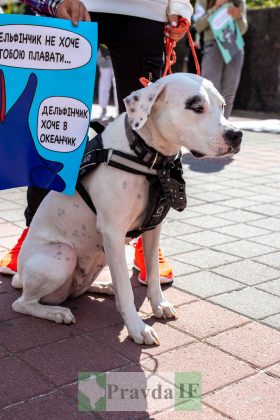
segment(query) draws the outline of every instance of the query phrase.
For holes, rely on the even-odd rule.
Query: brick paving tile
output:
[[[153,418],[156,420],[170,420],[168,419],[175,420],[179,419],[194,420],[222,420],[227,418],[229,418],[217,412],[213,409],[207,406],[202,404],[201,410],[197,411],[175,411],[173,410],[160,413],[156,414]]]
[[[11,285],[11,281],[12,277],[11,276],[3,275],[0,274],[0,293],[9,292],[13,292],[14,290],[14,289]]]
[[[3,247],[7,250],[11,248],[16,244],[18,239],[19,239],[20,234],[22,233],[22,229],[20,229],[20,233],[15,235],[2,238],[0,238],[0,242],[2,247]],[[1,232],[1,228],[0,226],[0,230]]]
[[[214,202],[220,202],[229,198],[230,198],[228,195],[224,194],[221,192],[206,192],[202,191],[191,195],[197,199],[204,200],[204,201],[213,203]]]
[[[258,319],[280,312],[280,298],[259,290],[251,287],[236,291],[209,298],[209,300],[219,304],[220,305],[242,314],[253,318]]]
[[[202,372],[202,387],[203,393],[207,393],[213,390],[224,386],[254,373],[252,368],[243,362],[221,351],[203,343],[195,343],[173,351],[166,352],[151,359],[147,359],[141,362],[142,366],[156,373],[163,372],[177,371],[181,372],[186,371],[186,372],[193,371]]]
[[[255,201],[243,198],[234,198],[230,199],[223,201],[223,205],[226,207],[227,207],[232,210],[232,208],[241,209],[251,206],[255,203],[256,203]]]
[[[10,223],[2,223],[0,229],[0,238],[2,238],[13,235],[21,235],[22,231],[22,229]],[[1,239],[1,243],[2,245],[2,241]]]
[[[223,276],[229,277],[235,280],[248,285],[253,285],[262,282],[277,278],[279,275],[279,271],[273,268],[257,262],[249,260],[244,260],[236,262],[223,266],[214,268],[213,271]]]
[[[267,218],[255,221],[248,222],[249,224],[258,228],[266,229],[266,232],[269,233],[269,231],[275,232],[280,230],[280,218],[272,217],[267,217]]]
[[[204,230],[196,233],[180,236],[180,239],[197,245],[200,246],[210,247],[214,245],[218,245],[236,240],[236,238],[213,231],[208,230]]]
[[[259,236],[253,239],[253,241],[259,243],[273,247],[280,249],[280,237],[279,233],[275,232],[277,233],[271,233],[263,236]]]
[[[0,370],[1,374],[0,389],[0,407],[9,405],[24,400],[33,396],[48,392],[52,389],[52,385],[42,378],[32,370],[20,361],[11,357],[0,359]]]
[[[243,239],[247,239],[253,237],[261,235],[263,235],[268,232],[267,230],[257,227],[242,223],[238,223],[240,224],[236,224],[219,228],[216,229],[218,232],[234,236],[235,237]]]
[[[12,292],[2,293],[0,295],[0,326],[2,323],[2,321],[5,321],[16,318],[23,317],[23,315],[14,311],[12,308],[12,303],[19,297],[21,293],[16,291],[10,291]]]
[[[201,200],[198,199],[191,196],[188,196],[188,208],[192,207],[193,208],[196,210],[195,207],[202,204],[205,204],[205,201]]]
[[[20,209],[11,209],[7,212],[6,208],[5,211],[0,211],[0,218],[2,218],[7,221],[12,223],[16,221],[25,220],[24,217],[24,213],[23,208],[18,208]]]
[[[173,258],[179,261],[196,266],[200,268],[206,268],[206,269],[215,267],[224,264],[238,260],[237,257],[210,249],[202,249],[200,250],[194,251],[184,254],[180,254]]]
[[[123,323],[123,320],[120,314],[117,312],[115,303],[114,298],[111,299],[110,297],[105,295],[96,294],[86,295],[86,294],[78,298],[66,301],[63,305],[69,307],[72,311],[76,319],[76,327],[85,332],[89,332],[103,328],[112,325],[119,323]]]
[[[277,376],[280,380],[280,363],[275,364],[274,366],[272,366],[266,370],[267,372]]]
[[[275,251],[275,249],[267,246],[255,243],[251,241],[245,240],[237,240],[237,241],[229,243],[219,245],[214,247],[216,250],[234,255],[238,257],[249,258],[258,256],[269,253]]]
[[[8,420],[20,419],[25,420],[35,420],[39,419],[44,420],[56,420],[81,419],[81,420],[93,418],[91,413],[89,414],[85,412],[79,412],[77,406],[72,401],[61,395],[61,392],[55,392],[50,394],[41,396],[27,401],[23,404],[20,404],[3,410],[3,419]],[[1,411],[0,413],[0,419],[1,417]]]
[[[254,420],[258,419],[265,420],[278,420],[280,411],[280,400],[277,396],[279,395],[280,380],[274,378],[264,374],[259,374],[252,377],[248,378],[236,383],[205,397],[205,401],[211,405],[214,408],[221,411],[233,419],[244,420]]]
[[[262,322],[268,325],[276,328],[280,330],[280,314],[276,315],[263,319]]]
[[[196,206],[195,211],[206,215],[216,215],[221,213],[225,211],[225,210],[224,206],[221,205],[216,203],[206,203],[208,204],[203,204],[199,206]]]
[[[185,241],[180,237],[180,239],[179,240],[174,238],[173,237],[171,241],[170,238],[165,238],[160,241],[160,245],[164,252],[165,257],[166,256],[170,256],[195,250],[199,248],[199,246],[189,243]]]
[[[241,326],[217,335],[217,336],[209,338],[206,341],[235,356],[253,364],[258,367],[264,367],[277,362],[280,361],[280,332],[263,325],[254,322],[247,325]]]
[[[218,217],[206,215],[194,218],[193,219],[188,221],[189,224],[195,226],[199,228],[208,229],[212,229],[225,226],[232,224],[232,222]]]
[[[181,255],[184,255],[183,261],[182,262],[177,259],[173,258],[169,258],[169,260],[172,266],[174,275],[175,277],[184,275],[198,271],[199,271],[199,267],[197,266],[188,264],[187,256],[190,255],[187,253],[185,254],[179,254],[175,256],[173,256],[177,258]]]
[[[172,222],[163,223],[162,228],[162,232],[167,235],[170,236],[174,236],[181,235],[189,233],[197,232],[197,231],[201,230],[201,228],[190,225],[191,224],[184,223],[180,221],[170,221]]]
[[[280,269],[280,251],[272,253],[271,253],[267,255],[259,256],[261,257],[256,257],[255,260],[273,267],[279,269]]]
[[[209,297],[214,295],[231,291],[240,288],[245,287],[242,284],[230,279],[221,276],[206,270],[190,274],[186,276],[182,277],[175,278],[175,287],[184,290],[193,294],[204,298]]]
[[[226,212],[220,213],[219,212],[219,217],[237,222],[238,223],[242,222],[246,222],[263,218],[264,217],[250,210],[234,209],[236,210],[231,210]]]
[[[144,319],[144,322],[154,328],[159,337],[160,342],[160,346],[137,346],[128,336],[127,328],[123,327],[114,326],[102,330],[102,336],[95,337],[94,334],[90,335],[103,343],[109,346],[120,353],[133,362],[138,362],[145,359],[181,346],[191,343],[194,339],[188,335],[169,327],[168,324],[172,323],[176,326],[177,321],[157,321],[153,318],[148,319]]]
[[[216,334],[229,328],[235,327],[248,321],[248,319],[218,306],[205,301],[197,301],[180,307],[177,311],[178,315],[178,319],[171,324],[196,337],[201,339],[210,335]]]
[[[0,359],[7,356],[7,354],[2,347],[1,349],[0,347]]]
[[[10,320],[9,323],[0,323],[0,345],[8,351],[13,352],[17,352],[34,347],[38,347],[42,345],[72,337],[81,334],[76,325],[76,324],[67,325],[63,324],[59,324],[46,320],[28,316],[22,318]]]
[[[50,344],[26,351],[18,354],[20,358],[31,366],[36,369],[50,381],[54,383],[58,386],[76,381],[79,370],[80,371],[92,372],[97,371],[106,371],[127,365],[129,362],[111,349],[96,341],[91,340],[85,337],[75,337],[70,339]]]
[[[280,296],[280,278],[278,278],[278,279],[270,281],[266,283],[259,285],[258,286],[259,289],[263,290],[275,295]],[[280,271],[279,274],[280,276]]]
[[[19,204],[12,202],[10,202],[7,200],[0,199],[0,211],[5,211],[7,213],[8,210],[18,209],[22,209],[23,212],[23,206],[22,206]]]
[[[276,205],[271,204],[267,203],[260,203],[256,206],[258,207],[252,207],[252,211],[253,210],[260,214],[262,214],[266,216],[277,216],[280,214],[279,207]],[[246,208],[250,211],[251,207]]]

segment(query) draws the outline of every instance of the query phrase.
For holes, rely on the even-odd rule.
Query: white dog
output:
[[[97,214],[92,211],[77,192],[73,197],[54,192],[49,193],[42,203],[35,216],[19,256],[19,269],[12,282],[14,287],[23,287],[23,295],[12,304],[15,311],[54,321],[58,323],[75,323],[75,318],[69,309],[59,305],[69,297],[79,296],[87,291],[115,292],[117,308],[122,315],[130,336],[138,344],[160,344],[156,331],[141,320],[136,310],[125,257],[126,233],[141,225],[146,213],[149,183],[146,176],[131,173],[103,164],[83,179],[83,184],[95,206]],[[144,140],[146,144],[165,156],[177,155],[183,145],[197,157],[207,156],[215,157],[238,152],[241,141],[242,132],[234,128],[223,116],[224,101],[211,82],[197,76],[188,74],[175,74],[164,78],[149,86],[133,93],[125,99],[129,124]],[[174,308],[162,294],[159,278],[158,253],[160,226],[143,234],[143,243],[147,274],[147,294],[155,317],[171,318],[176,316]],[[105,129],[102,135],[104,148],[118,150],[134,156],[129,145],[125,129],[125,112]],[[109,265],[113,284],[113,288],[94,283],[105,264]]]

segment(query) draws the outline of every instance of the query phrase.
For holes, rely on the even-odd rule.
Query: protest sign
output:
[[[208,21],[213,33],[222,55],[225,62],[227,64],[231,61],[238,51],[242,49],[244,45],[243,39],[236,21],[228,12],[228,8],[233,6],[231,3],[227,3],[220,7],[213,13],[212,13],[208,19]]]
[[[74,194],[78,171],[86,143],[92,105],[96,66],[97,46],[97,23],[81,22],[75,28],[70,21],[33,16],[5,15],[1,14],[0,19],[0,190],[27,185],[51,189],[71,195]]]

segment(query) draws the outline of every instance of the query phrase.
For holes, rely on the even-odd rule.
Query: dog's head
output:
[[[145,132],[157,132],[157,137],[162,139],[174,147],[185,146],[195,157],[216,157],[239,152],[242,136],[242,132],[234,127],[224,116],[225,101],[211,82],[201,77],[192,74],[178,73],[161,79],[147,87],[134,92],[124,100],[130,124],[133,129]],[[156,148],[157,144],[152,144]]]

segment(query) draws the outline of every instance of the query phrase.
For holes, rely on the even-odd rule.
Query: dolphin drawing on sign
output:
[[[37,87],[37,76],[33,73],[30,75],[24,91],[10,109],[6,113],[6,90],[4,74],[0,68],[0,189],[5,189],[23,186],[32,186],[52,189],[60,192],[64,190],[66,185],[64,181],[57,173],[65,166],[61,163],[45,159],[39,155],[34,143],[28,120],[31,107]]]

